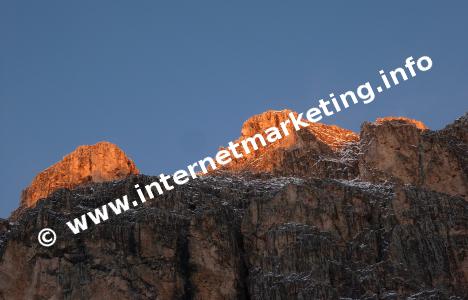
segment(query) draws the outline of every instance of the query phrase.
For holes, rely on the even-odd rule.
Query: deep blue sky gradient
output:
[[[208,155],[214,155],[218,148],[238,136],[242,122],[251,116],[269,109],[290,109],[304,111],[331,92],[339,93],[356,87],[364,81],[378,81],[378,70],[402,66],[406,57],[429,55],[434,61],[433,69],[379,95],[373,103],[356,105],[323,121],[357,131],[363,121],[389,115],[401,115],[423,120],[431,129],[438,129],[467,111],[468,95],[468,23],[466,2],[420,1],[330,1],[320,5],[307,1],[93,1],[2,1],[0,5],[0,216],[5,217],[17,206],[21,190],[30,183],[35,174],[56,162],[79,145],[107,140],[117,144],[135,161],[142,173],[155,175],[172,172]]]

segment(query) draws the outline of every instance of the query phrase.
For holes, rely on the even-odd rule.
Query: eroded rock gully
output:
[[[157,178],[143,175],[131,175],[118,180],[80,185],[72,189],[58,189],[32,207],[19,211],[13,219],[0,221],[0,299],[450,299],[464,299],[468,293],[468,248],[467,161],[468,119],[466,115],[440,131],[430,131],[404,119],[390,119],[362,125],[360,139],[342,131],[353,138],[341,144],[321,137],[336,129],[324,128],[318,133],[297,133],[292,143],[266,150],[260,156],[237,162],[235,167],[193,181],[122,215],[75,236],[65,226],[65,222],[125,194],[137,198],[132,185],[149,183]],[[54,246],[46,248],[37,244],[36,233],[43,227],[53,227],[59,238]]]

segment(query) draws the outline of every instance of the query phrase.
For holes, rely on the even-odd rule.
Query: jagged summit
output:
[[[261,173],[261,172],[285,175],[302,174],[305,172],[301,168],[307,166],[307,160],[298,164],[292,164],[293,160],[297,161],[299,157],[314,155],[322,155],[333,156],[347,145],[358,141],[360,136],[349,130],[333,125],[327,125],[319,123],[308,122],[303,115],[303,121],[309,124],[309,126],[296,131],[291,123],[286,126],[290,134],[282,138],[274,143],[250,153],[239,159],[234,160],[223,169],[236,172],[246,171],[256,173]],[[297,113],[287,109],[280,111],[269,111],[253,116],[243,123],[241,132],[241,136],[234,142],[239,143],[243,140],[256,134],[261,133],[268,128],[272,127],[281,128],[280,123],[289,119],[289,114],[292,113],[297,117]]]
[[[423,122],[405,117],[387,117],[379,118],[374,122],[364,122],[359,135],[351,131],[332,125],[311,122],[308,126],[296,132],[290,123],[288,127],[290,135],[231,162],[223,168],[230,172],[268,173],[283,176],[294,176],[308,178],[336,178],[350,180],[356,179],[374,183],[390,181],[416,185],[440,192],[460,196],[466,199],[468,195],[466,151],[466,144],[468,133],[466,114],[440,131],[431,131]],[[289,113],[298,114],[289,110],[269,111],[252,117],[243,124],[240,138],[236,141],[237,143],[270,127],[280,127],[280,122],[289,119]]]
[[[85,145],[77,147],[74,151],[67,155],[60,161],[41,172],[34,178],[29,187],[24,190],[21,197],[21,207],[32,207],[39,199],[46,198],[54,191],[60,188],[73,188],[85,183],[94,182],[100,182],[124,178],[132,174],[138,174],[139,172],[132,160],[128,158],[124,152],[114,144],[105,141],[90,145]]]
[[[425,130],[429,129],[423,122],[413,119],[405,117],[399,117],[389,116],[387,117],[377,118],[375,122],[377,124],[382,124],[388,122],[396,124],[410,124],[416,126],[418,129]]]
[[[399,121],[365,122],[358,137],[353,133],[333,126],[314,124],[262,149],[259,156],[247,157],[245,161],[232,162],[242,174],[233,169],[201,177],[119,215],[112,215],[110,221],[95,226],[77,236],[70,231],[65,222],[92,212],[125,194],[132,200],[139,196],[133,186],[153,183],[158,178],[143,175],[133,176],[114,182],[92,183],[71,189],[63,189],[49,195],[47,200],[24,210],[8,220],[0,220],[0,299],[454,299],[465,299],[468,292],[467,254],[468,228],[468,170],[467,153],[468,119],[466,115],[439,131],[423,130]],[[80,147],[61,162],[39,174],[27,191],[32,195],[43,187],[50,188],[61,184],[104,180],[137,171],[132,162],[113,144],[102,143],[97,145]],[[252,117],[243,125],[241,140],[267,126],[276,126],[280,117],[287,117],[288,111],[267,113]],[[38,232],[45,227],[53,228],[58,236],[57,243],[47,249],[37,244]]]
[[[306,137],[312,135],[318,139],[319,141],[336,150],[351,142],[357,141],[359,137],[357,134],[349,130],[333,125],[328,125],[317,123],[308,122],[303,115],[303,121],[309,123],[309,127],[304,128],[299,131],[295,131],[292,124],[288,125],[290,135],[284,138],[274,146],[283,148],[287,148],[293,146],[298,146],[297,143],[303,144],[307,139]],[[276,111],[270,110],[252,117],[245,121],[242,127],[240,140],[247,137],[255,135],[270,127],[280,127],[280,122],[289,119],[289,114],[292,113],[297,117],[297,113],[288,109],[280,111]]]
[[[296,131],[290,122],[287,127],[290,134],[275,142],[243,156],[222,167],[222,171],[232,172],[267,173],[284,176],[310,177],[352,179],[358,178],[366,181],[375,182],[398,179],[408,183],[428,185],[435,190],[466,197],[465,173],[460,166],[460,158],[455,158],[445,146],[426,150],[423,156],[415,145],[426,146],[424,133],[431,132],[422,122],[404,117],[386,117],[377,119],[374,123],[364,122],[359,135],[349,130],[333,125],[308,122],[309,126]],[[60,188],[73,188],[89,182],[100,182],[121,179],[133,174],[139,174],[135,164],[114,144],[107,142],[101,142],[94,145],[80,146],[57,163],[38,174],[29,186],[22,192],[20,208],[33,206],[39,199],[48,197],[52,192]],[[291,113],[297,116],[296,112],[286,109],[279,111],[270,110],[253,116],[244,122],[241,129],[241,136],[235,142],[239,143],[247,138],[263,132],[270,127],[281,127],[280,123],[289,119]],[[444,136],[451,135],[454,139],[466,140],[466,115],[438,133]],[[441,165],[435,173],[430,166],[436,163]],[[436,175],[443,169],[449,176]],[[429,145],[435,144],[429,140]]]

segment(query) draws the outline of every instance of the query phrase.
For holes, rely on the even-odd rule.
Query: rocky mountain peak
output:
[[[349,130],[333,125],[328,125],[310,122],[303,116],[302,121],[308,123],[309,126],[296,131],[290,122],[286,127],[290,134],[275,142],[243,156],[243,158],[237,159],[224,168],[230,171],[246,171],[256,173],[262,173],[289,174],[289,171],[285,172],[292,164],[292,159],[296,159],[303,156],[310,156],[311,153],[316,154],[333,155],[347,145],[359,141],[359,135]],[[281,122],[289,120],[291,112],[297,118],[298,114],[290,110],[286,109],[281,111],[276,111],[270,110],[260,114],[253,116],[244,122],[239,139],[235,141],[237,143],[258,133],[263,134],[265,130],[271,127],[281,128]],[[301,171],[295,170],[294,173],[296,174]]]
[[[248,137],[260,132],[268,128],[273,126],[280,127],[280,122],[289,118],[289,114],[293,111],[286,109],[279,111],[269,110],[260,114],[255,115],[251,117],[245,121],[242,127],[241,132],[242,137]]]
[[[33,207],[26,207],[13,218],[0,221],[0,299],[387,299],[465,299],[468,294],[467,252],[468,230],[468,146],[466,142],[468,124],[466,115],[439,131],[422,130],[401,120],[363,123],[359,138],[352,132],[333,126],[313,124],[278,141],[228,165],[228,172],[211,173],[193,180],[123,214],[115,215],[107,222],[97,225],[87,218],[90,229],[75,236],[64,222],[93,212],[125,194],[131,199],[139,199],[134,184],[146,185],[159,179],[154,176],[139,175],[112,182],[93,183],[137,173],[135,166],[118,147],[108,143],[80,147],[61,161],[38,175],[26,192],[24,201],[41,198],[55,188],[90,183],[73,189],[61,189]],[[288,119],[290,111],[271,111],[251,118],[243,126],[241,140]],[[52,228],[58,235],[57,243],[50,247],[41,247],[37,242],[38,232],[45,227]]]
[[[349,142],[356,142],[360,137],[355,133],[349,130],[333,125],[327,125],[319,123],[308,122],[304,114],[302,121],[308,123],[309,127],[303,128],[299,131],[296,131],[290,122],[287,126],[290,134],[277,143],[271,146],[276,147],[287,148],[293,146],[298,146],[297,143],[301,145],[312,136],[333,149],[337,149],[342,147]],[[280,123],[289,119],[290,119],[290,113],[297,117],[297,112],[286,109],[279,111],[270,110],[252,117],[245,121],[242,127],[240,140],[262,132],[270,127],[275,127],[280,128]]]
[[[61,188],[73,188],[86,183],[95,182],[101,182],[125,178],[132,174],[138,174],[139,172],[134,163],[119,147],[109,142],[100,142],[93,145],[86,145],[80,146],[61,160],[38,174],[27,188],[23,192],[21,198],[21,207],[31,207],[40,199],[48,197],[54,191]]]
[[[387,117],[377,118],[375,122],[377,124],[389,123],[394,124],[408,124],[416,126],[419,129],[423,130],[427,130],[429,128],[422,122],[414,119],[403,117],[399,117],[389,116]]]
[[[357,179],[375,183],[393,181],[415,185],[439,192],[460,196],[466,198],[468,194],[467,176],[466,145],[468,138],[467,116],[465,115],[443,129],[438,131],[431,131],[423,122],[405,117],[389,117],[379,118],[374,122],[364,122],[359,136],[355,133],[337,126],[318,123],[309,123],[309,126],[296,131],[290,123],[288,127],[290,135],[231,162],[224,170],[239,173],[246,172],[255,174],[266,173],[283,176],[295,176],[305,178],[337,178],[349,180]],[[244,123],[238,143],[273,126],[279,128],[282,121],[289,120],[291,112],[296,117],[296,112],[288,110],[270,111],[251,117]]]

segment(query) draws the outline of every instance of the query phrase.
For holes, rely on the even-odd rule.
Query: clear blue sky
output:
[[[35,174],[56,162],[80,144],[93,144],[104,139],[116,143],[132,158],[143,173],[157,175],[162,172],[169,173],[203,157],[215,154],[217,148],[238,136],[242,122],[250,116],[267,110],[288,108],[303,111],[331,92],[343,92],[364,82],[378,79],[378,70],[399,67],[406,57],[428,55],[434,60],[433,69],[378,96],[372,104],[358,105],[324,120],[357,131],[363,121],[386,115],[401,115],[423,120],[431,129],[438,129],[467,111],[468,95],[468,23],[466,2],[420,1],[330,1],[320,5],[307,1],[264,1],[154,1],[2,1],[0,5],[0,183],[0,216],[5,217],[17,206],[21,190],[30,183]]]

